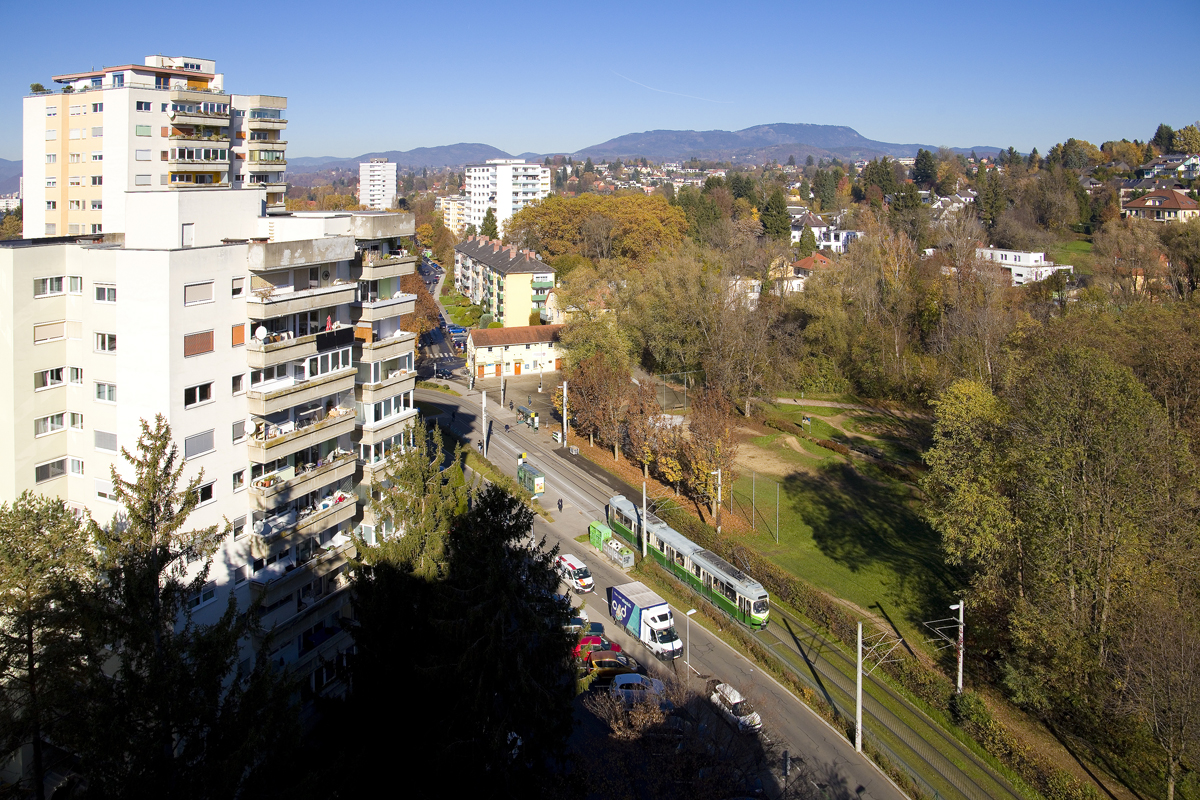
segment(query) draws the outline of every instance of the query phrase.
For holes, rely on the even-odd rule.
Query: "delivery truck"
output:
[[[639,581],[609,588],[608,593],[609,610],[612,618],[660,659],[673,659],[681,656],[682,644],[675,630],[671,609],[667,602]]]

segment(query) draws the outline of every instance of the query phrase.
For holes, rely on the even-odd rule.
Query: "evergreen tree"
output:
[[[279,676],[267,658],[259,656],[252,667],[239,668],[240,643],[260,633],[256,614],[240,614],[232,594],[222,615],[209,626],[195,623],[191,609],[206,600],[210,560],[227,531],[213,526],[185,531],[188,517],[200,501],[203,471],[181,486],[184,464],[161,414],[152,426],[143,421],[135,453],[122,452],[135,477],[128,482],[113,468],[110,476],[122,510],[105,528],[91,522],[91,533],[102,556],[102,579],[86,605],[88,625],[83,636],[90,652],[101,653],[77,687],[73,714],[59,734],[58,743],[78,755],[90,797],[164,797],[191,798],[249,796],[278,783],[276,760],[289,757],[298,737],[298,721],[288,699],[294,687]]]
[[[806,166],[814,166],[814,158],[810,153],[806,158]]]
[[[796,166],[796,162],[794,153],[788,157],[787,164],[789,166]]]
[[[1158,127],[1154,135],[1149,143],[1161,153],[1170,153],[1172,149],[1174,136],[1174,131],[1172,127],[1162,122]]]
[[[474,223],[469,223],[466,227],[464,231],[464,235],[468,237],[477,235],[478,231]]]
[[[799,242],[796,249],[799,258],[805,258],[811,255],[818,249],[815,234],[807,224],[803,231]]]
[[[585,173],[594,173],[595,169],[594,165],[590,157],[588,157],[584,166],[583,171]]]
[[[480,231],[482,235],[492,240],[499,240],[499,235],[496,217],[494,208],[489,207],[485,215]]]
[[[776,188],[767,202],[761,217],[764,232],[768,237],[777,241],[787,241],[790,237],[790,219],[787,209],[786,200],[781,189]]]
[[[32,749],[31,779],[34,798],[44,799],[45,765],[43,740],[55,738],[55,722],[71,712],[69,688],[79,678],[87,656],[79,644],[82,618],[68,610],[78,607],[77,596],[91,587],[94,577],[90,540],[82,524],[61,499],[44,497],[25,491],[13,504],[0,506],[0,745],[7,756],[28,743]]]
[[[938,170],[936,161],[931,151],[921,148],[918,152],[912,172],[912,178],[914,182],[927,188],[932,187],[937,181]]]

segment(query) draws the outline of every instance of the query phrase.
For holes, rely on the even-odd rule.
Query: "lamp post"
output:
[[[717,527],[717,535],[720,536],[721,532],[721,515],[722,493],[722,472],[721,467],[717,470],[709,473],[717,476],[718,484],[717,511],[716,515]]]
[[[957,656],[957,676],[956,693],[961,694],[963,690],[964,648],[964,628],[965,630],[964,618],[965,600],[960,600],[959,603],[950,606],[949,609],[958,611],[958,627]]]
[[[690,690],[690,683],[692,668],[690,664],[690,620],[691,616],[698,612],[694,608],[686,612],[687,625],[686,629],[687,647],[686,663],[688,668],[688,684]]]
[[[568,391],[567,382],[565,379],[559,388],[563,390],[562,429],[562,444],[564,448],[567,447],[568,425]]]

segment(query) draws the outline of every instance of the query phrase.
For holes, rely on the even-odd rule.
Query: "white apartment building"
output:
[[[270,658],[295,670],[307,696],[338,690],[335,671],[350,643],[338,620],[350,613],[345,570],[354,553],[351,530],[375,543],[377,525],[363,510],[372,479],[415,421],[415,337],[405,326],[417,298],[399,291],[399,279],[415,270],[413,215],[347,211],[264,215],[267,189],[163,191],[154,186],[124,192],[125,233],[0,241],[0,280],[3,292],[0,404],[8,421],[0,443],[0,500],[10,502],[26,489],[61,498],[103,523],[117,511],[109,469],[132,478],[119,449],[134,449],[142,421],[165,415],[186,463],[185,480],[203,472],[201,500],[188,525],[233,525],[212,563],[208,585],[189,603],[199,622],[221,615],[231,592],[243,609],[256,599],[271,640]]]
[[[359,163],[359,203],[375,210],[384,211],[395,206],[397,191],[397,164],[389,162],[388,158],[373,158],[368,162]]]
[[[1072,273],[1074,268],[1070,265],[1058,265],[1046,259],[1044,253],[1036,252],[1016,251],[990,247],[976,249],[977,258],[996,263],[1011,274],[1012,285],[1017,286],[1043,280],[1057,271]]]
[[[224,91],[224,78],[210,59],[148,55],[142,64],[127,64],[54,76],[53,80],[62,86],[61,93],[36,93],[24,98],[23,148],[25,200],[22,232],[26,238],[124,232],[126,192],[186,190],[198,187],[266,187],[266,205],[283,208],[286,190],[284,140],[286,98],[258,95],[230,95]]]
[[[548,196],[551,190],[551,172],[549,168],[538,164],[531,164],[515,159],[491,159],[483,164],[470,164],[466,166],[464,194],[468,199],[468,212],[465,224],[475,224],[477,232],[481,228],[488,209],[494,209],[499,233],[503,234],[507,223],[515,212]]]

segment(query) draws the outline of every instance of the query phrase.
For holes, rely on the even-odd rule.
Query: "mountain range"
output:
[[[18,160],[12,161],[0,158],[0,195],[16,193],[20,188],[20,178],[22,174],[22,161]]]

